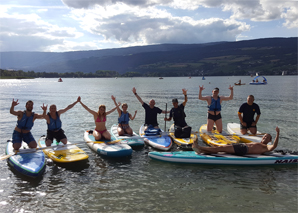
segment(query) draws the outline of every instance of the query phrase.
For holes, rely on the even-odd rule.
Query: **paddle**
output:
[[[166,110],[165,117],[166,119],[167,112],[167,102],[166,104]],[[164,132],[166,132],[166,120],[165,121],[165,125]]]
[[[79,144],[90,143],[105,143],[104,141],[88,141],[86,142],[80,142],[69,144],[53,146],[43,147],[37,148],[33,148],[17,150],[13,153],[6,155],[0,157],[0,160],[4,160],[14,155],[19,154],[31,153],[46,149],[48,149],[53,148],[51,149],[65,147]],[[120,140],[115,140],[110,142],[106,142],[109,144],[112,144],[117,143],[125,139],[118,139]]]

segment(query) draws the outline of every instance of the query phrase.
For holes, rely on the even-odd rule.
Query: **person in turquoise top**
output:
[[[222,124],[221,109],[221,105],[222,101],[226,101],[234,99],[233,98],[233,86],[230,85],[229,87],[230,91],[231,91],[230,96],[219,96],[219,88],[214,88],[212,92],[212,96],[202,96],[202,91],[205,89],[204,86],[199,86],[199,100],[202,100],[207,101],[208,105],[208,114],[207,127],[207,131],[212,131],[212,129],[215,123],[217,130],[217,131],[221,133],[222,131]]]
[[[127,111],[128,107],[127,103],[123,103],[122,106],[122,110],[120,109],[118,104],[116,103],[116,99],[113,95],[112,97],[112,101],[113,100],[117,109],[119,115],[118,122],[118,126],[117,131],[119,136],[121,136],[125,134],[125,133],[129,135],[133,135],[133,131],[131,127],[129,125],[129,120],[134,120],[137,113],[137,109],[135,112],[134,116],[133,116]]]
[[[31,148],[36,148],[37,144],[35,140],[30,131],[32,128],[36,119],[43,119],[44,116],[46,112],[47,106],[40,106],[43,110],[43,114],[39,114],[32,112],[33,108],[33,101],[29,100],[26,104],[26,110],[24,111],[16,111],[15,112],[14,107],[18,105],[18,100],[16,101],[15,102],[13,98],[12,104],[10,110],[10,114],[17,116],[18,120],[17,121],[17,125],[14,130],[12,138],[13,147],[15,150],[19,150],[21,148],[22,142],[23,141],[27,143],[30,149]]]
[[[53,144],[54,137],[58,143],[59,142],[61,141],[63,144],[67,144],[67,138],[65,134],[64,135],[64,130],[60,127],[62,127],[62,123],[60,119],[60,115],[64,113],[75,106],[80,100],[80,97],[78,97],[77,101],[76,101],[68,106],[64,109],[61,109],[57,111],[57,108],[55,104],[51,105],[49,109],[49,113],[43,117],[46,119],[46,120],[48,128],[47,131],[47,135],[45,143],[46,143],[46,146],[51,146],[52,142]]]

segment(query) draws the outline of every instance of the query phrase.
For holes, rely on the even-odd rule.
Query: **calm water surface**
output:
[[[147,155],[151,149],[147,147],[134,151],[131,157],[119,160],[104,158],[93,152],[85,145],[81,143],[80,147],[89,155],[89,162],[65,167],[54,163],[48,160],[46,171],[41,178],[34,180],[20,175],[10,168],[5,160],[0,162],[1,173],[0,186],[0,212],[80,212],[84,211],[91,212],[240,212],[297,212],[297,166],[262,166],[256,167],[190,165],[165,163],[149,159]],[[8,113],[13,99],[18,99],[20,104],[15,109],[24,111],[26,101],[30,99],[34,101],[34,112],[43,113],[40,107],[43,103],[57,105],[58,109],[64,108],[75,101],[79,95],[83,101],[90,109],[97,110],[100,104],[105,104],[109,110],[114,106],[111,95],[116,96],[116,100],[129,105],[128,111],[132,113],[138,109],[136,119],[130,122],[132,128],[137,132],[144,120],[144,110],[131,91],[133,86],[137,88],[137,92],[144,101],[148,103],[151,98],[155,99],[156,105],[162,109],[170,108],[172,98],[178,98],[179,102],[183,101],[182,88],[188,89],[188,100],[185,110],[187,115],[186,120],[188,124],[192,126],[194,131],[198,131],[201,125],[206,123],[207,109],[206,102],[198,100],[199,85],[204,85],[203,95],[210,95],[214,87],[220,87],[220,95],[229,95],[231,91],[227,88],[241,77],[208,77],[203,81],[200,77],[165,78],[161,80],[157,78],[80,79],[63,79],[64,83],[58,83],[56,79],[10,80],[0,80],[0,131],[1,141],[0,148],[4,154],[7,139],[11,138],[16,121],[16,117]],[[297,76],[267,76],[269,84],[264,86],[257,86],[247,85],[253,78],[246,76],[240,78],[246,85],[234,87],[234,99],[223,103],[222,110],[223,124],[225,128],[228,122],[238,122],[237,110],[250,94],[255,95],[255,101],[260,107],[262,113],[258,125],[259,131],[271,133],[275,137],[275,127],[280,126],[281,134],[278,149],[297,151]],[[84,130],[95,128],[92,115],[83,109],[78,103],[74,108],[62,115],[63,128],[69,140],[73,142],[82,142]],[[42,135],[46,134],[46,125],[45,120],[36,120],[32,132],[36,140]],[[115,112],[107,117],[107,128],[117,122],[117,113]],[[165,127],[162,114],[157,117],[161,128]],[[170,127],[171,122],[167,122],[166,127]],[[200,138],[198,143],[203,144]]]

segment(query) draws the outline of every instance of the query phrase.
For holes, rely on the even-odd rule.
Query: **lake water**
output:
[[[103,158],[89,149],[84,143],[79,145],[89,156],[89,161],[72,167],[59,166],[48,160],[45,173],[41,178],[34,180],[20,175],[10,168],[5,160],[0,162],[1,175],[0,184],[0,212],[190,212],[297,212],[297,166],[217,166],[174,164],[150,160],[147,155],[151,148],[146,147],[133,151],[132,157],[120,160]],[[0,148],[4,154],[7,139],[11,138],[17,118],[9,113],[12,99],[18,99],[20,104],[15,109],[24,111],[26,102],[30,99],[34,102],[34,112],[42,113],[40,106],[44,104],[56,104],[58,109],[64,108],[81,96],[84,103],[90,108],[97,111],[99,104],[105,104],[109,110],[115,106],[110,96],[115,95],[117,101],[128,103],[128,111],[132,113],[138,109],[137,118],[129,123],[136,133],[144,121],[144,110],[131,91],[133,87],[137,87],[137,93],[147,104],[151,98],[155,99],[157,107],[163,109],[172,107],[171,98],[178,98],[180,104],[183,100],[182,88],[188,89],[188,101],[185,109],[187,122],[196,132],[207,120],[207,103],[198,99],[199,85],[204,85],[203,95],[210,95],[214,87],[220,87],[220,95],[228,96],[231,92],[228,88],[240,79],[247,85],[234,87],[234,100],[223,102],[222,113],[224,128],[228,122],[238,122],[237,112],[241,104],[245,102],[248,95],[253,94],[262,114],[258,123],[258,131],[271,133],[275,138],[275,127],[279,126],[281,132],[278,149],[297,151],[297,76],[267,76],[268,85],[253,86],[247,84],[253,79],[249,76],[207,77],[205,81],[198,77],[189,78],[185,77],[160,79],[156,78],[82,79],[64,79],[63,83],[57,83],[58,79],[0,80],[0,131],[1,141]],[[70,142],[82,142],[84,131],[95,127],[92,116],[78,103],[74,108],[62,115],[63,128]],[[32,132],[37,141],[41,135],[46,134],[46,120],[36,120]],[[107,117],[107,128],[117,122],[118,115],[116,111]],[[157,117],[161,128],[165,128],[162,114]],[[172,122],[167,122],[166,127],[170,126]],[[204,145],[200,138],[199,144]]]

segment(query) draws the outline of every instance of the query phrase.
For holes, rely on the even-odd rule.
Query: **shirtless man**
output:
[[[207,131],[212,131],[214,124],[215,123],[217,130],[220,134],[222,131],[222,124],[221,109],[221,105],[222,101],[226,101],[234,99],[233,98],[233,86],[230,85],[229,87],[230,91],[231,91],[230,96],[219,96],[219,88],[214,88],[212,92],[212,96],[202,96],[202,91],[205,89],[204,86],[199,86],[199,95],[198,99],[201,100],[207,101],[208,107],[208,114],[207,127]]]
[[[23,141],[27,143],[30,148],[36,148],[37,144],[33,136],[32,135],[30,130],[31,130],[34,124],[35,119],[42,119],[46,112],[47,108],[47,106],[42,106],[40,107],[44,110],[43,114],[39,114],[32,112],[33,108],[33,103],[31,100],[27,101],[26,106],[25,105],[26,109],[25,111],[16,111],[15,112],[14,107],[18,105],[18,100],[16,101],[13,99],[10,111],[11,114],[17,116],[18,120],[17,121],[17,125],[14,130],[12,138],[13,147],[15,150],[19,150]]]
[[[246,143],[247,144],[239,143],[240,144],[227,145],[216,147],[202,147],[197,144],[198,143],[193,143],[192,149],[198,154],[203,153],[210,154],[214,154],[220,152],[225,152],[225,153],[238,155],[240,156],[248,154],[263,154],[263,153],[272,151],[277,147],[279,138],[279,133],[280,131],[278,127],[276,127],[276,137],[274,141],[273,145],[268,145],[269,142],[272,141],[272,136],[269,134],[265,134],[262,139],[261,143],[256,142]]]

